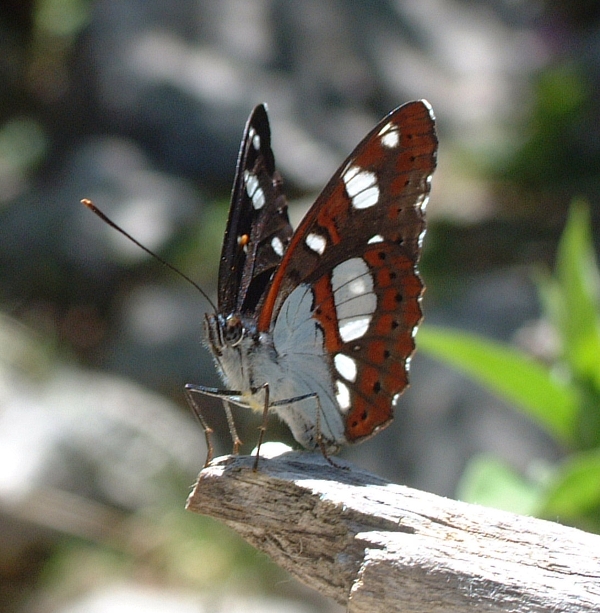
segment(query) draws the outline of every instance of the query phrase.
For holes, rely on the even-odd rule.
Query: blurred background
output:
[[[205,457],[204,436],[184,403],[184,383],[220,384],[202,340],[202,319],[208,305],[194,289],[109,228],[78,203],[88,197],[139,240],[214,293],[218,260],[239,144],[247,116],[256,103],[268,102],[276,158],[296,223],[343,159],[384,114],[405,101],[426,97],[435,109],[440,143],[421,269],[427,288],[424,304],[426,323],[440,323],[542,350],[547,342],[532,277],[532,267],[551,267],[572,197],[586,196],[597,228],[600,181],[600,5],[594,1],[513,0],[219,0],[3,0],[0,15],[0,613],[139,611],[341,611],[292,579],[217,523],[183,512],[184,502]],[[393,425],[374,439],[343,451],[342,456],[393,481],[452,497],[472,455],[489,451],[524,472],[535,462],[557,460],[563,451],[553,439],[501,400],[419,352],[412,363],[411,387],[401,399]],[[218,453],[231,451],[222,409],[206,401],[206,415],[218,431]],[[254,446],[258,418],[240,410],[234,412],[247,452]],[[266,438],[293,442],[288,431],[273,420]]]

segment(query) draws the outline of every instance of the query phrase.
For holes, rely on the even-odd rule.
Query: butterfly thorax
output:
[[[335,398],[330,383],[330,368],[316,322],[309,317],[310,297],[305,291],[298,291],[286,306],[291,315],[280,319],[272,331],[258,331],[254,318],[236,314],[225,316],[217,314],[207,315],[205,320],[206,340],[225,383],[229,388],[241,392],[235,400],[258,411],[263,411],[265,398],[263,385],[268,382],[271,404],[275,403],[273,409],[291,429],[295,439],[306,448],[313,449],[317,444],[317,421],[321,422],[320,433],[327,447],[334,450],[345,441],[343,424],[336,411],[331,411]],[[322,419],[316,420],[317,400],[313,397],[287,404],[286,400],[318,392],[321,409],[326,411]],[[290,322],[299,320],[303,323],[290,326]]]

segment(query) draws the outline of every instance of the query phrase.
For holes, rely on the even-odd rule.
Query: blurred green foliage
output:
[[[598,167],[598,161],[592,150],[584,145],[585,139],[582,129],[591,119],[594,85],[579,61],[564,61],[544,68],[534,81],[532,89],[533,97],[532,107],[522,134],[522,143],[519,149],[510,156],[507,166],[503,170],[504,177],[516,182],[526,189],[533,189],[548,193],[557,188],[561,190],[567,189],[573,194],[574,179],[592,178]],[[581,163],[582,156],[586,159],[586,164]]]
[[[546,467],[535,475],[521,476],[500,460],[486,456],[476,457],[466,469],[459,487],[459,497],[465,500],[570,523],[600,533],[600,276],[593,249],[588,206],[581,202],[574,202],[559,246],[554,274],[538,274],[538,289],[545,317],[550,323],[558,339],[558,353],[550,364],[542,364],[518,349],[464,332],[426,326],[419,332],[419,348],[457,368],[515,405],[559,441],[568,452],[559,465]]]
[[[278,592],[274,588],[287,580],[287,574],[267,557],[246,543],[228,528],[209,518],[194,515],[181,508],[180,499],[177,506],[162,506],[125,517],[114,538],[101,542],[69,537],[60,540],[44,568],[40,581],[43,592],[53,599],[68,599],[86,590],[92,581],[96,586],[135,582],[142,578],[147,584],[170,589],[190,590],[217,598],[224,590],[238,597]]]

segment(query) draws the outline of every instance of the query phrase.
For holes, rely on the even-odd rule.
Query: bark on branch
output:
[[[258,473],[252,470],[254,457],[220,457],[201,472],[186,508],[221,520],[303,582],[347,606],[350,613],[370,613],[398,611],[405,613],[471,613],[475,611],[529,613],[600,611],[600,536],[541,520],[455,501],[390,483],[354,467],[344,470],[330,466],[318,453],[289,452],[272,459],[261,458]]]

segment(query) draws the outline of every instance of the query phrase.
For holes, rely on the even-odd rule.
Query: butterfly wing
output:
[[[239,153],[229,215],[223,244],[219,271],[218,298],[219,312],[226,315],[232,313],[254,313],[260,304],[273,273],[279,264],[292,236],[292,229],[288,218],[286,201],[282,191],[282,179],[276,170],[271,144],[270,128],[265,105],[259,105],[252,111],[246,125]]]
[[[391,421],[395,400],[408,384],[409,362],[415,347],[414,333],[422,317],[420,302],[424,287],[417,270],[425,227],[424,212],[436,163],[437,142],[433,112],[425,100],[406,104],[393,111],[368,134],[338,170],[307,214],[293,237],[275,274],[259,314],[258,330],[271,330],[284,301],[297,286],[304,285],[313,292],[313,316],[323,333],[325,352],[329,359],[333,391],[340,411],[345,417],[345,439],[354,442],[372,435]]]

